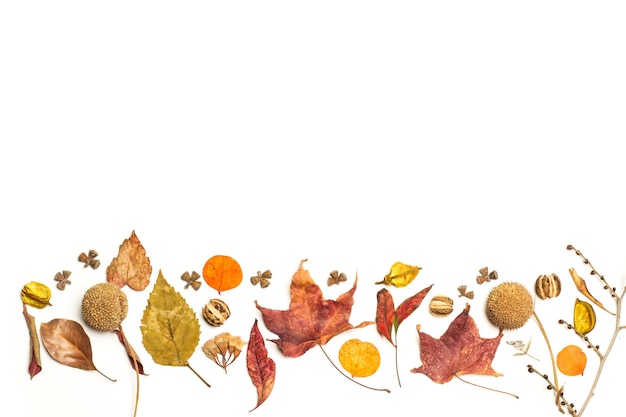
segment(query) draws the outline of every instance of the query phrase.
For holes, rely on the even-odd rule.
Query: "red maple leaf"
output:
[[[418,368],[411,369],[412,373],[423,373],[437,383],[444,383],[450,381],[453,377],[468,374],[476,374],[502,376],[490,366],[503,334],[500,332],[497,337],[489,339],[480,337],[475,322],[469,315],[470,307],[468,303],[463,312],[454,319],[444,334],[438,339],[420,331],[420,325],[417,326],[420,343],[420,356],[423,364]]]
[[[262,307],[255,301],[256,306],[260,311],[267,329],[280,337],[269,341],[275,342],[286,357],[298,357],[314,346],[326,344],[331,338],[345,331],[355,328],[359,328],[374,323],[368,320],[356,326],[349,323],[350,316],[353,303],[353,295],[356,289],[358,277],[351,289],[334,300],[327,300],[323,298],[322,291],[315,283],[309,274],[308,270],[303,269],[303,264],[307,260],[303,260],[291,281],[290,290],[291,302],[288,310],[275,310]]]

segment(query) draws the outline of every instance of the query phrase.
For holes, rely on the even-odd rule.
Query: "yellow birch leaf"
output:
[[[403,262],[395,262],[390,269],[390,273],[385,276],[383,280],[375,283],[376,284],[386,284],[401,288],[401,287],[405,287],[411,283],[415,279],[419,272],[422,268],[418,266],[414,266],[402,263]]]
[[[188,366],[188,360],[194,352],[199,342],[200,334],[200,327],[197,316],[184,299],[165,279],[160,270],[154,288],[149,297],[147,306],[144,311],[140,326],[144,348],[151,354],[155,363],[170,366]]]
[[[378,370],[380,363],[380,355],[376,346],[369,342],[364,342],[358,339],[350,339],[341,346],[338,356],[342,367],[354,377],[367,377],[372,375]]]

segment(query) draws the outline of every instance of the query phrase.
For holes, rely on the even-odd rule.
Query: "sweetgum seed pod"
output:
[[[514,282],[503,282],[492,289],[488,296],[486,304],[487,312],[487,316],[490,322],[502,330],[513,330],[521,327],[528,321],[532,314],[533,310],[533,299],[529,291],[521,284]]]
[[[120,288],[109,282],[96,284],[85,292],[82,302],[82,315],[85,322],[91,327],[100,331],[113,331],[117,329],[125,318],[128,312],[128,301],[126,296]]]

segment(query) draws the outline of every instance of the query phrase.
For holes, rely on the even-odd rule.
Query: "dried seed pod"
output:
[[[453,300],[447,296],[441,295],[437,295],[432,298],[429,305],[430,313],[435,316],[439,317],[443,317],[448,315],[452,313],[453,309]]]
[[[561,282],[559,278],[556,274],[551,274],[547,275],[542,275],[537,278],[535,285],[535,291],[537,295],[540,299],[552,298],[556,297],[560,294],[561,290]]]
[[[51,292],[50,288],[46,285],[41,283],[32,281],[24,286],[21,292],[21,298],[23,303],[39,309],[46,307],[47,305],[51,305],[49,301],[51,297]]]
[[[502,330],[513,330],[522,327],[531,317],[533,310],[533,299],[529,291],[521,284],[514,282],[504,282],[493,288],[489,294],[486,303],[487,316],[490,322]]]
[[[210,325],[215,326],[221,326],[229,318],[230,314],[230,310],[226,303],[221,300],[217,299],[211,299],[203,308],[202,313],[204,318]]]
[[[85,292],[83,297],[81,309],[82,315],[86,324],[95,329],[101,331],[113,331],[119,328],[122,322],[126,318],[128,311],[128,299],[124,292],[114,284],[107,282],[94,285]]]

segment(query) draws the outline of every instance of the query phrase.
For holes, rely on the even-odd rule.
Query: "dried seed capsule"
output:
[[[227,320],[230,315],[230,310],[228,306],[222,300],[216,299],[211,299],[203,308],[202,313],[205,320],[211,325],[216,327],[222,325]]]
[[[441,295],[437,295],[431,299],[429,308],[432,315],[441,317],[449,315],[453,310],[453,300],[446,296]]]
[[[552,298],[556,297],[560,294],[561,290],[561,282],[559,278],[556,274],[551,274],[547,275],[542,275],[537,278],[535,285],[535,291],[537,295],[540,299]]]
[[[51,305],[49,301],[51,297],[51,291],[49,287],[44,284],[37,282],[32,281],[24,286],[21,292],[21,298],[23,303],[39,309],[43,308],[48,305]]]

